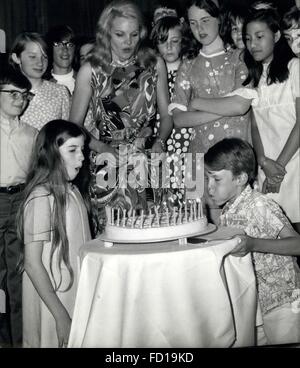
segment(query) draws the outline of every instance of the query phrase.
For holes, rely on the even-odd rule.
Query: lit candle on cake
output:
[[[194,220],[197,220],[197,215],[196,206],[197,202],[195,201],[193,201],[194,213]]]
[[[177,208],[173,207],[173,225],[176,225],[176,209]]]
[[[126,223],[126,213],[127,213],[126,209],[123,209],[123,217],[122,226],[125,227]]]
[[[200,206],[200,217],[203,218],[203,208],[202,201],[200,198],[199,208]]]
[[[158,208],[156,205],[154,209],[155,210],[156,218],[157,225],[159,226],[159,215]]]
[[[120,224],[120,208],[118,208],[117,211],[117,226],[121,225]]]
[[[167,206],[166,208],[166,217],[167,225],[169,225],[169,211]]]
[[[197,199],[197,219],[200,219],[201,215],[201,209],[200,211],[201,204],[201,200],[199,199]]]
[[[130,208],[127,214],[127,218],[126,225],[129,226],[132,213],[132,208]]]
[[[193,208],[192,201],[188,202],[190,203],[190,215],[189,213],[190,217],[189,215],[189,221],[192,221],[193,219]]]
[[[182,204],[180,201],[179,206],[179,224],[183,223],[182,222]]]
[[[149,226],[152,227],[152,207],[150,207],[149,212]]]
[[[110,225],[112,225],[112,211],[111,207],[106,207],[105,210],[107,219],[107,223]]]
[[[111,211],[111,225],[114,225],[114,209],[112,206]]]
[[[185,212],[184,221],[187,222],[187,203],[185,200]]]

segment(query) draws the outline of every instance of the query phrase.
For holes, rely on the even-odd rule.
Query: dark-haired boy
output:
[[[250,251],[253,252],[254,267],[257,279],[258,294],[263,317],[263,331],[258,329],[258,339],[266,337],[266,344],[280,344],[300,342],[300,288],[299,268],[293,255],[300,255],[300,236],[293,228],[277,203],[265,195],[253,190],[251,186],[255,179],[256,163],[254,152],[250,144],[237,138],[222,140],[209,149],[204,158],[208,190],[209,194],[219,206],[223,206],[220,218],[220,225],[234,227],[244,230],[246,236],[240,236],[241,242],[234,252],[239,255],[243,255]]]
[[[30,162],[31,153],[37,132],[36,129],[22,122],[19,118],[32,97],[30,92],[31,84],[23,74],[5,64],[0,71],[0,346],[5,347],[22,345],[22,275],[18,272],[17,267],[20,257],[22,248],[17,236],[16,225],[16,214],[22,200],[26,177]]]
[[[73,68],[75,53],[75,36],[73,30],[69,26],[65,25],[59,25],[50,29],[47,34],[46,38],[49,48],[51,54],[49,56],[49,66],[51,70],[47,72],[49,80],[65,86],[72,96],[75,86],[76,73]]]

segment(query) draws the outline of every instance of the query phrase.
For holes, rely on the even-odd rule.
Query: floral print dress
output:
[[[247,76],[247,69],[242,59],[241,51],[228,48],[227,49],[212,55],[206,55],[201,50],[198,56],[192,60],[188,59],[184,60],[180,68],[176,79],[174,96],[171,104],[169,110],[176,108],[186,111],[191,100],[195,98],[212,98],[221,97],[241,87]],[[249,141],[249,114],[241,116],[227,117],[222,117],[212,122],[205,123],[195,127],[190,147],[190,152],[199,152],[204,153],[213,145],[224,138],[229,137],[238,137]]]
[[[141,148],[142,151],[151,147],[153,143],[153,131],[156,120],[156,106],[157,96],[156,92],[157,76],[156,68],[150,67],[147,69],[142,68],[134,58],[125,66],[112,66],[110,75],[104,72],[101,67],[96,68],[92,68],[92,78],[91,83],[93,92],[90,104],[94,127],[92,130],[95,137],[105,143],[120,148],[121,146],[128,147],[128,160],[133,147]],[[96,211],[96,215],[100,221],[100,226],[104,225],[103,204],[102,200],[118,189],[114,187],[104,188],[97,184],[97,177],[102,175],[104,165],[97,164],[98,153],[92,152],[91,156],[92,184],[92,191],[91,195]]]

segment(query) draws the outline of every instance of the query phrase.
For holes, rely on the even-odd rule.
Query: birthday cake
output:
[[[190,201],[186,206],[178,208],[174,207],[171,213],[167,207],[163,210],[159,212],[158,208],[151,209],[145,213],[143,210],[139,211],[126,211],[109,207],[106,208],[107,217],[107,221],[104,234],[102,235],[102,239],[108,242],[115,243],[133,243],[137,242],[141,243],[173,240],[186,238],[210,232],[214,230],[215,226],[208,224],[206,216],[203,213],[201,201]]]
[[[111,190],[111,192],[106,194],[105,201],[101,200],[102,208],[105,207],[106,222],[104,230],[99,237],[104,241],[106,246],[111,246],[115,243],[134,243],[157,242],[173,240],[179,240],[179,243],[185,244],[188,237],[209,233],[217,228],[213,225],[208,223],[204,213],[201,199],[203,196],[203,157],[199,162],[196,167],[201,174],[196,181],[196,185],[197,191],[193,192],[189,191],[185,199],[176,203],[172,199],[172,193],[170,190],[160,187],[158,174],[152,169],[151,184],[154,182],[157,189],[153,189],[153,198],[150,202],[145,189],[137,185],[133,186],[124,185],[124,178],[120,179]],[[147,175],[139,175],[147,178]],[[128,184],[129,179],[125,178]]]

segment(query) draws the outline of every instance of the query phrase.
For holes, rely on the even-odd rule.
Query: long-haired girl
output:
[[[90,238],[88,215],[89,204],[88,189],[89,184],[88,165],[85,160],[86,152],[86,135],[83,129],[73,123],[62,120],[48,122],[39,132],[34,149],[31,169],[28,175],[24,201],[19,213],[19,229],[24,245],[23,304],[23,347],[61,347],[67,344],[74,304],[77,282],[77,252],[80,246]]]
[[[251,82],[258,92],[258,101],[253,106],[254,117],[252,127],[252,134],[253,144],[258,158],[259,168],[258,178],[260,188],[280,204],[295,227],[300,231],[300,180],[299,137],[299,72],[300,68],[299,61],[290,48],[281,32],[280,25],[280,18],[276,10],[271,7],[260,8],[259,10],[254,10],[244,24],[244,41],[246,45],[245,60],[249,70],[249,76],[244,84]]]

